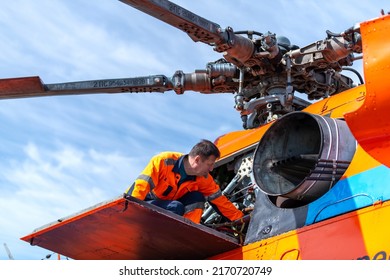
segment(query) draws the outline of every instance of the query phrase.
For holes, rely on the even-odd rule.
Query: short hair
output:
[[[208,140],[204,139],[203,139],[195,145],[188,154],[192,157],[199,155],[200,155],[203,161],[204,160],[208,158],[213,155],[214,156],[218,159],[220,156],[220,152],[217,146],[212,142]]]

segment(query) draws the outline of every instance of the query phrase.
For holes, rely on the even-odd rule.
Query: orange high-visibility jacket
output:
[[[242,217],[243,213],[234,206],[223,194],[211,175],[206,177],[200,176],[189,176],[193,178],[178,185],[180,178],[179,167],[185,155],[177,152],[163,152],[153,157],[148,164],[135,181],[133,185],[125,192],[139,199],[144,200],[148,193],[153,198],[168,200],[177,200],[187,193],[193,191],[200,191],[205,197],[205,199],[212,203],[225,217],[232,221]]]

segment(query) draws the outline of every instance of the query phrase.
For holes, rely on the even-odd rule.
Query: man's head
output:
[[[203,139],[193,147],[189,153],[189,161],[192,175],[201,176],[207,177],[208,173],[212,171],[214,167],[215,162],[220,156],[220,152],[213,142]]]

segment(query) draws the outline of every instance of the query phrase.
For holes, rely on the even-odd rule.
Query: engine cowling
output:
[[[304,204],[312,202],[324,194],[342,177],[349,165],[356,150],[356,141],[344,120],[331,118],[303,112],[293,112],[282,117],[274,123],[270,127],[259,142],[255,151],[253,162],[253,179],[262,191],[274,199],[276,205],[282,207],[284,200],[294,200]]]

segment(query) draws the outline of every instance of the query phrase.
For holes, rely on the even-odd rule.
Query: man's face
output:
[[[203,160],[202,159],[200,156],[196,156],[195,161],[196,165],[195,168],[197,174],[196,175],[198,176],[202,176],[207,177],[210,171],[211,172],[213,170],[216,159],[216,157],[215,156],[211,156]]]

